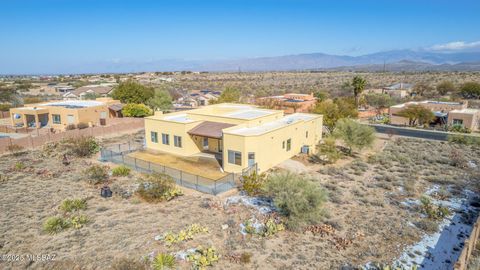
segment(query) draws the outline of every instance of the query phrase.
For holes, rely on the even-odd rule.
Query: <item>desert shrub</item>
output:
[[[65,212],[72,212],[81,210],[85,210],[87,208],[87,204],[86,199],[65,199],[60,206],[60,209]]]
[[[67,142],[71,144],[71,148],[70,151],[75,155],[79,157],[87,157],[92,155],[96,153],[100,150],[100,147],[94,137],[81,137],[79,138],[73,139],[69,139]]]
[[[463,153],[457,149],[452,149],[449,154],[450,164],[455,167],[462,168],[468,167],[467,166],[467,161]]]
[[[43,230],[47,232],[47,233],[54,234],[58,233],[70,227],[70,224],[67,219],[60,217],[50,217],[44,222],[43,226]]]
[[[77,215],[79,216],[74,216],[69,218],[68,221],[71,227],[75,228],[76,229],[82,228],[84,225],[90,222],[89,218],[85,215]]]
[[[170,269],[174,269],[176,264],[175,258],[174,256],[170,254],[165,254],[161,253],[156,256],[155,257],[152,263],[152,268],[155,270],[161,270]]]
[[[130,103],[126,105],[125,105],[122,110],[122,114],[126,117],[144,117],[152,115],[152,111],[150,108],[143,104],[138,104]]]
[[[77,128],[78,127],[74,124],[69,124],[64,128],[67,130],[73,130]]]
[[[84,129],[89,127],[89,124],[87,123],[81,122],[77,124],[77,128],[80,129]]]
[[[219,258],[216,251],[213,247],[208,248],[204,248],[200,246],[196,249],[195,253],[191,254],[187,256],[187,260],[192,262],[193,263],[192,267],[194,268],[192,269],[203,269],[207,267],[207,266],[211,266],[218,261]]]
[[[165,243],[169,246],[173,244],[178,243],[185,241],[192,240],[194,235],[202,233],[206,233],[208,232],[208,228],[197,224],[193,224],[182,230],[180,232],[175,234],[176,233],[169,232],[165,233],[162,238]]]
[[[168,201],[178,196],[182,195],[182,192],[176,187],[175,182],[171,177],[165,174],[158,173],[154,173],[142,179],[138,189],[137,190],[137,194],[143,199],[149,202],[153,202]]]
[[[260,226],[254,226],[254,223],[250,219],[244,222],[244,226],[246,234],[256,235],[264,237],[268,237],[276,234],[281,231],[285,231],[285,227],[284,224],[279,221],[281,220],[277,220],[272,218],[268,218],[265,222],[263,222],[260,224],[256,224]]]
[[[94,185],[106,182],[108,178],[108,166],[104,166],[96,164],[95,164],[87,168],[84,172],[84,174],[87,179],[87,182]]]
[[[413,224],[415,225],[420,229],[426,232],[427,233],[434,233],[438,231],[438,224],[434,221],[427,219],[423,219]]]
[[[15,156],[19,156],[20,154],[24,153],[24,147],[20,145],[14,144],[12,144],[8,146],[7,149],[11,154]]]
[[[266,195],[272,198],[275,205],[281,214],[287,218],[286,224],[289,229],[297,229],[305,225],[318,221],[324,213],[323,209],[323,205],[327,198],[327,194],[326,191],[308,179],[303,178],[299,175],[291,173],[280,173],[270,175],[267,180],[264,189]]]
[[[111,266],[111,270],[146,270],[147,268],[146,264],[143,262],[139,261],[135,259],[127,258],[119,258],[121,259],[116,259]]]
[[[242,177],[241,189],[246,192],[249,196],[255,196],[261,194],[263,186],[264,186],[266,179],[266,174],[264,173],[259,174],[255,172],[251,174],[252,175]]]
[[[128,176],[130,173],[131,169],[123,165],[117,167],[112,170],[112,175],[115,176]]]
[[[442,206],[438,206],[432,203],[430,198],[426,196],[422,196],[422,198],[420,199],[422,211],[426,214],[428,218],[436,220],[442,219],[449,215],[450,212],[449,212],[448,208]]]
[[[248,252],[242,252],[240,256],[240,263],[245,264],[249,264],[251,261],[252,253]]]
[[[336,146],[336,139],[330,136],[325,138],[322,143],[319,143],[317,156],[321,159],[326,163],[334,163],[339,159],[340,159],[342,154],[338,150]]]
[[[453,135],[448,135],[448,141],[452,143],[467,145],[473,145],[480,146],[480,137],[475,136],[461,135],[457,135],[451,134]]]
[[[17,171],[21,171],[25,169],[26,167],[26,165],[21,161],[19,161],[15,163],[14,166],[14,170]]]
[[[337,123],[334,131],[333,136],[342,140],[344,144],[348,147],[348,153],[351,154],[353,149],[361,150],[364,148],[372,146],[375,139],[375,133],[374,129],[370,127],[350,119],[340,119]]]

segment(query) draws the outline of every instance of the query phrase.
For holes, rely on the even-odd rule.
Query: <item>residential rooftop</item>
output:
[[[225,133],[240,135],[250,136],[261,135],[277,129],[282,128],[286,126],[291,125],[300,121],[307,121],[312,120],[321,116],[311,114],[299,113],[295,113],[284,117],[280,119],[265,123],[257,126],[251,127],[241,127],[229,129],[228,131],[225,131]]]

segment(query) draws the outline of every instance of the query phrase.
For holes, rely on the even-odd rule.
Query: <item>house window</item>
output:
[[[308,131],[306,131],[306,138],[308,138]]]
[[[290,151],[291,149],[291,139],[288,139],[287,142],[286,151]]]
[[[166,145],[169,145],[169,134],[166,134],[162,133],[162,143]]]
[[[462,125],[463,127],[463,119],[453,119],[453,125]]]
[[[228,150],[228,162],[231,164],[240,165],[241,167],[241,152],[236,151]]]
[[[52,120],[54,124],[61,124],[61,116],[57,114],[52,114]]]
[[[152,130],[151,135],[151,141],[154,143],[158,143],[158,134],[157,132],[153,132]]]
[[[180,136],[174,136],[174,146],[177,147],[182,147],[182,137]]]
[[[285,141],[283,141],[282,144],[282,149],[285,149]]]

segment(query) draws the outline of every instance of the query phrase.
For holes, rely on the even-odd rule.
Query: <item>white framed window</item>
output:
[[[158,143],[158,134],[157,132],[153,132],[152,130],[151,135],[151,141],[154,143]]]
[[[162,133],[162,143],[165,145],[169,145],[169,134],[166,134]]]
[[[463,119],[453,119],[453,125],[462,125],[463,127]]]
[[[52,122],[55,124],[61,124],[61,116],[57,114],[52,114]]]
[[[242,153],[237,151],[229,150],[228,151],[228,163],[238,165],[242,166],[241,165]]]
[[[180,147],[181,149],[182,145],[182,137],[180,136],[174,136],[174,146],[176,147]]]

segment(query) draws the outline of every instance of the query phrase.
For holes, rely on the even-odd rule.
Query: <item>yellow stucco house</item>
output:
[[[56,101],[34,104],[28,104],[23,107],[13,108],[10,109],[10,114],[12,126],[19,127],[39,128],[44,127],[53,128],[59,130],[65,130],[70,125],[77,125],[83,123],[90,126],[101,125],[105,125],[108,118],[115,117],[119,106],[121,106],[120,101],[107,98],[103,98],[95,100],[74,100]]]
[[[146,145],[147,149],[180,156],[192,156],[204,152],[216,155],[224,171],[237,173],[255,164],[260,172],[265,171],[301,152],[314,153],[322,135],[322,115],[299,113],[284,115],[284,111],[262,109],[255,106],[243,104],[229,104],[225,103],[207,106],[197,109],[167,114],[158,113],[153,116],[145,118]]]

